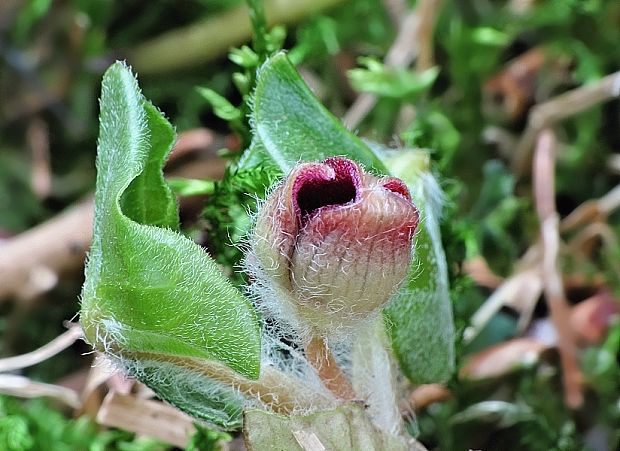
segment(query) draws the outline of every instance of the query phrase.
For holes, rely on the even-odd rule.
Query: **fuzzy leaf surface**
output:
[[[357,137],[346,130],[339,120],[330,113],[313,94],[284,53],[278,53],[267,60],[258,73],[252,115],[255,136],[260,142],[260,147],[284,173],[288,173],[299,161],[321,161],[332,156],[345,156],[360,162],[368,169],[372,169],[380,173],[386,173],[385,167],[377,155]]]
[[[163,179],[162,166],[171,148],[175,134],[169,123],[142,95],[131,71],[123,63],[116,63],[108,69],[103,78],[97,163],[94,233],[82,295],[81,321],[87,340],[97,348],[121,356],[155,355],[159,361],[172,361],[184,357],[219,361],[247,377],[258,378],[260,362],[260,327],[251,303],[230,284],[214,262],[197,244],[178,233],[178,217],[176,199]],[[163,384],[156,388],[161,392],[167,388]]]
[[[420,211],[421,220],[415,239],[415,252],[412,264],[404,284],[385,310],[386,317],[391,325],[388,329],[392,339],[392,344],[401,366],[407,377],[416,383],[428,383],[448,380],[453,372],[455,355],[453,315],[449,289],[446,257],[442,245],[439,220],[441,209],[441,189],[432,174],[420,168],[419,160],[424,152],[403,149],[393,158],[387,158],[387,163],[394,175],[400,178],[408,185],[413,201]]]

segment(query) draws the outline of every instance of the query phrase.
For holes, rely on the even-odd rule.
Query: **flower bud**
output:
[[[299,319],[320,330],[352,325],[352,321],[365,318],[385,304],[396,290],[409,270],[413,250],[412,237],[418,223],[418,212],[412,201],[406,185],[399,179],[388,177],[380,178],[364,172],[356,162],[339,157],[328,159],[321,163],[306,163],[298,165],[278,188],[271,193],[259,212],[252,242],[254,255],[264,275],[287,297]]]

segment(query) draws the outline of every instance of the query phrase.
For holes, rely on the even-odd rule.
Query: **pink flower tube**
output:
[[[258,215],[253,243],[254,253],[263,271],[280,292],[285,292],[298,317],[314,328],[324,331],[334,328],[353,326],[355,321],[364,319],[384,305],[398,288],[408,272],[413,252],[412,241],[419,217],[406,185],[400,180],[392,177],[378,177],[364,172],[356,162],[337,156],[320,163],[303,163],[294,168],[282,184],[269,195]]]

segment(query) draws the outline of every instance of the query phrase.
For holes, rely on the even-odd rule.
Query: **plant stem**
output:
[[[267,57],[267,44],[266,40],[267,28],[264,5],[262,0],[246,0],[249,10],[249,15],[251,20],[253,31],[253,46],[254,50],[260,57],[262,61]]]
[[[351,351],[351,382],[357,396],[365,402],[365,411],[375,425],[387,432],[401,436],[404,430],[404,425],[399,405],[398,376],[399,372],[398,367],[390,350],[390,342],[382,315],[378,315],[374,320],[362,326],[356,333]]]
[[[181,28],[163,34],[128,50],[127,58],[139,75],[163,73],[204,63],[226,53],[232,47],[246,42],[253,35],[247,6],[241,6]],[[294,23],[314,13],[344,2],[346,0],[265,0],[264,7],[268,25]]]
[[[534,153],[533,170],[534,189],[537,213],[540,221],[541,241],[543,253],[542,270],[545,295],[551,318],[558,335],[558,348],[563,372],[564,392],[564,398],[567,405],[572,408],[580,407],[584,401],[583,388],[583,376],[579,367],[575,339],[575,334],[571,327],[569,306],[566,300],[558,258],[560,245],[559,228],[559,216],[556,209],[555,200],[555,157],[554,152],[556,145],[555,137],[550,129],[544,129],[541,133]]]
[[[339,398],[349,401],[357,398],[353,388],[335,359],[328,345],[327,340],[323,337],[315,334],[306,345],[305,350],[309,361],[317,371],[320,379],[324,384],[326,388]]]

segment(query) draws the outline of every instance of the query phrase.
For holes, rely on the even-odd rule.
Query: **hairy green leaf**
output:
[[[174,229],[178,229],[179,224],[178,207],[173,194],[165,182],[163,177],[162,168],[166,157],[174,142],[175,136],[173,128],[152,104],[144,102],[143,107],[146,114],[147,126],[149,130],[158,132],[148,134],[146,138],[150,149],[147,155],[142,172],[134,178],[121,196],[122,211],[133,220],[139,223]]]
[[[318,100],[303,81],[284,53],[278,53],[269,59],[259,71],[254,96],[252,118],[255,136],[259,143],[254,142],[252,152],[264,152],[287,174],[299,160],[312,161],[319,161],[331,156],[346,156],[363,164],[366,168],[385,173],[385,167],[376,154],[357,137],[348,132],[340,122]]]
[[[385,159],[393,174],[407,183],[414,201],[420,212],[421,221],[415,240],[415,255],[404,285],[394,297],[386,309],[386,315],[391,325],[389,329],[394,349],[403,370],[410,379],[418,384],[448,380],[454,370],[454,324],[449,289],[446,259],[441,240],[439,221],[441,209],[442,193],[434,177],[426,169],[427,164],[423,161],[426,154],[420,150],[402,150]]]
[[[154,360],[142,359],[130,363],[127,367],[132,374],[138,375],[140,380],[149,386],[162,399],[195,417],[209,422],[227,430],[231,430],[239,428],[242,422],[242,413],[245,399],[242,394],[219,382],[208,378],[196,371],[175,364]]]
[[[213,260],[196,244],[174,230],[178,225],[176,200],[163,179],[161,168],[175,138],[172,128],[157,110],[144,99],[130,70],[122,63],[115,63],[104,75],[101,100],[100,135],[98,146],[94,234],[82,295],[81,321],[87,340],[96,347],[120,357],[140,360],[141,356],[174,363],[175,359],[189,358],[219,361],[245,376],[252,378],[258,377],[260,362],[260,327],[251,303],[230,284]],[[165,392],[167,388],[174,389],[174,384],[160,384],[155,387],[164,399],[171,399]],[[199,378],[188,378],[188,386],[202,384]]]

